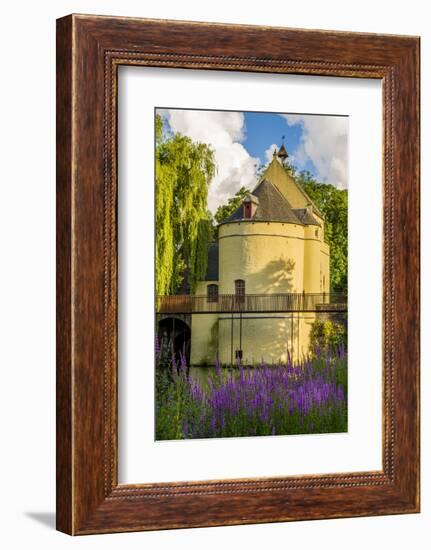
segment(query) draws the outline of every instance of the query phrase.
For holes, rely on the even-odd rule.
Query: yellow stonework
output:
[[[324,241],[324,218],[310,199],[274,156],[272,161],[258,182],[255,188],[264,180],[273,186],[293,210],[302,208],[301,213],[307,212],[308,218],[303,222],[241,218],[221,223],[218,230],[218,280],[199,281],[195,295],[206,295],[208,284],[217,284],[220,295],[235,294],[235,280],[245,281],[245,294],[318,293],[329,293],[329,246]],[[192,314],[191,341],[191,365],[212,364],[217,356],[222,364],[230,364],[235,361],[235,351],[241,348],[243,364],[256,364],[262,361],[271,364],[286,360],[289,353],[296,360],[308,351],[310,328],[316,317],[315,313],[255,313],[234,314]],[[306,222],[314,219],[314,223]]]
[[[218,356],[219,338],[219,314],[198,314],[192,315],[191,328],[192,339],[190,361],[190,365],[213,365]],[[218,284],[218,281],[206,281],[197,283],[195,295],[207,295],[207,285],[213,283]]]

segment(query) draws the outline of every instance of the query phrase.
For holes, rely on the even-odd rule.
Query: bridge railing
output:
[[[243,295],[227,294],[221,294],[217,296],[197,295],[173,295],[156,297],[156,313],[170,314],[179,313],[243,313],[319,311],[324,312],[342,312],[347,311],[347,295],[339,293],[281,293],[277,294],[247,294]]]

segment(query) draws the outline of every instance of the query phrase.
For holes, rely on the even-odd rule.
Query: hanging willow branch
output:
[[[213,151],[208,145],[194,142],[189,138],[178,133],[167,137],[163,135],[163,122],[160,116],[156,114],[156,290],[158,295],[172,294],[176,292],[186,276],[192,293],[195,289],[197,281],[202,279],[206,273],[208,247],[211,236],[211,219],[207,207],[208,188],[216,170]]]

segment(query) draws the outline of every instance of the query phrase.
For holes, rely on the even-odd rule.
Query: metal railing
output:
[[[286,312],[347,312],[347,295],[339,293],[283,293],[281,294],[248,294],[241,296],[233,294],[219,294],[217,299],[203,295],[173,295],[156,297],[156,310],[158,314],[193,313],[199,314],[208,313],[243,313]]]

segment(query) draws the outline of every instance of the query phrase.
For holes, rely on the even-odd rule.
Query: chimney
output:
[[[257,197],[251,194],[250,194],[244,199],[243,204],[243,219],[253,219],[259,204],[259,201]]]

